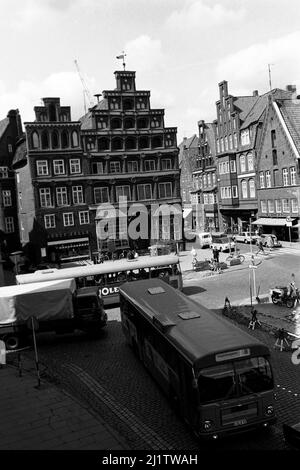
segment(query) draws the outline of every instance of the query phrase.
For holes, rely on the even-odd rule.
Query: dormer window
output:
[[[244,146],[249,145],[250,143],[250,136],[249,129],[248,129],[241,131],[241,145]]]

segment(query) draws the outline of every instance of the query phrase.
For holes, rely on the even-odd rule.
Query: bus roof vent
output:
[[[163,287],[159,286],[160,287],[156,287],[148,288],[148,292],[152,295],[161,294],[161,293],[165,293],[165,291]]]
[[[158,316],[160,317],[154,315],[152,320],[154,325],[159,328],[162,332],[164,332],[169,328],[176,325],[174,322],[167,317],[163,315]]]
[[[197,318],[200,318],[201,315],[200,314],[196,312],[191,311],[189,312],[183,312],[178,314],[178,315],[181,319],[186,320]]]

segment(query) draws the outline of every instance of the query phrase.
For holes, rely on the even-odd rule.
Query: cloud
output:
[[[40,99],[44,97],[60,97],[62,106],[71,106],[72,119],[76,120],[84,114],[83,88],[77,73],[75,72],[62,72],[60,73],[52,74],[40,82],[26,80],[20,81],[15,90],[9,90],[5,83],[0,81],[0,108],[6,115],[9,110],[18,108],[21,114],[22,121],[32,121],[35,119],[33,107],[41,105]],[[95,88],[96,80],[92,77],[84,77],[86,84],[92,95]],[[87,107],[91,106],[87,100]],[[1,116],[0,119],[4,118],[6,116]]]
[[[217,74],[219,82],[224,79],[230,81],[231,87],[235,87],[234,95],[246,90],[258,89],[266,92],[269,88],[268,64],[271,64],[272,78],[272,88],[281,88],[290,83],[300,86],[300,64],[298,60],[300,36],[300,30],[278,38],[271,39],[264,43],[258,43],[228,56],[221,60],[217,66]]]
[[[150,38],[148,35],[141,35],[135,39],[127,42],[125,46],[126,60],[129,69],[137,70],[139,72],[146,72],[151,71],[156,68],[162,68],[164,61],[164,54],[163,56],[161,41]]]
[[[167,27],[178,30],[187,30],[194,29],[201,30],[222,25],[231,22],[241,21],[245,15],[245,9],[234,9],[226,8],[219,3],[211,6],[207,5],[201,0],[195,0],[186,3],[180,10],[173,11],[166,22]]]

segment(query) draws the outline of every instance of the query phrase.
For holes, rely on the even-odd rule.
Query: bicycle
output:
[[[242,264],[245,260],[245,256],[240,254],[230,253],[228,257],[226,259],[227,263],[228,262],[234,259],[239,259]]]

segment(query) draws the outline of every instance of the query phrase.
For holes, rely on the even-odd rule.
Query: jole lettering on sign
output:
[[[114,294],[119,292],[119,288],[117,287],[106,287],[102,288],[101,292],[103,296]]]

